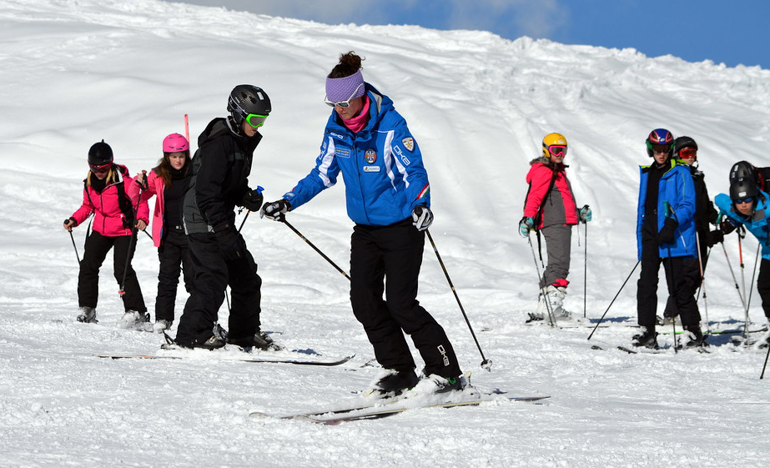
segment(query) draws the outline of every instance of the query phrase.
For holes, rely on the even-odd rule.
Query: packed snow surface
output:
[[[608,328],[599,328],[589,342],[590,327],[559,329],[523,324],[536,302],[538,274],[530,245],[517,234],[530,160],[539,155],[542,136],[555,130],[569,138],[568,170],[579,206],[590,204],[595,220],[574,230],[568,308],[597,322],[636,264],[635,218],[640,164],[649,164],[643,141],[650,130],[661,126],[696,139],[711,195],[726,191],[729,166],[739,159],[770,166],[770,72],[756,67],[729,68],[711,62],[689,63],[672,56],[649,58],[633,50],[564,45],[525,37],[511,42],[481,31],[436,31],[407,26],[329,25],[151,0],[1,0],[0,5],[0,111],[4,117],[0,132],[0,466],[263,466],[684,467],[767,467],[770,450],[770,377],[760,381],[765,352],[732,344],[728,335],[712,336],[710,354],[672,351],[672,334],[660,336],[665,353],[629,355],[614,347],[630,344],[635,318],[636,270],[607,313]],[[419,299],[447,330],[464,367],[480,390],[502,389],[512,395],[552,395],[541,404],[515,402],[449,409],[412,410],[390,418],[328,426],[299,421],[248,418],[254,410],[279,415],[318,410],[350,401],[378,375],[370,345],[350,309],[347,280],[284,225],[250,216],[242,231],[263,277],[262,326],[290,351],[277,355],[309,359],[356,358],[336,368],[236,362],[229,353],[196,353],[183,360],[108,360],[96,354],[160,354],[160,335],[116,328],[122,309],[109,255],[102,269],[98,324],[76,324],[77,259],[70,237],[60,224],[81,204],[88,147],[103,138],[132,173],[155,166],[165,134],[184,131],[183,114],[189,114],[193,138],[215,117],[224,115],[228,92],[239,83],[257,84],[269,92],[274,109],[264,128],[250,181],[264,187],[267,201],[281,196],[312,168],[330,110],[323,102],[325,77],[341,53],[351,50],[365,56],[364,77],[392,98],[421,146],[431,181],[435,222],[430,229],[485,356],[494,362],[489,373],[479,367],[482,358],[430,244],[426,242]],[[751,283],[757,243],[750,235],[742,244],[743,271],[735,235],[725,242],[735,281],[721,248],[713,250],[700,312],[711,328],[740,328],[745,317],[734,286]],[[289,215],[293,226],[347,271],[352,224],[345,214],[343,182]],[[148,237],[140,234],[134,262],[150,311],[156,294],[157,254]],[[765,320],[755,291],[749,313],[757,328]],[[74,230],[74,243],[81,257],[86,228]],[[176,311],[180,316],[186,294],[181,286]],[[227,307],[219,315],[226,325]]]

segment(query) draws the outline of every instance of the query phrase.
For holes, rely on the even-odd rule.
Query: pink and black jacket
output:
[[[142,201],[137,205],[132,203],[125,190],[133,184],[134,179],[129,174],[128,169],[121,165],[114,165],[118,176],[117,181],[109,184],[100,192],[84,183],[83,205],[70,217],[80,226],[90,215],[94,214],[92,226],[93,230],[106,237],[128,236],[132,234],[132,222],[129,217],[132,213],[125,214],[125,211],[131,210],[136,213],[135,219],[148,223],[149,211],[146,201]],[[123,209],[119,200],[120,196],[124,196]]]
[[[542,157],[531,160],[531,168],[526,178],[529,188],[525,201],[524,216],[535,220],[535,228],[539,230],[545,227],[555,225],[577,225],[579,221],[578,212],[573,192],[565,171],[566,166],[562,164],[555,165],[548,159]]]

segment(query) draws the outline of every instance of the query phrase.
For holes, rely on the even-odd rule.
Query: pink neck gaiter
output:
[[[370,99],[368,95],[366,95],[364,105],[359,115],[348,120],[341,119],[344,125],[350,130],[354,133],[357,133],[363,129],[366,125],[368,118],[369,111],[370,107]]]

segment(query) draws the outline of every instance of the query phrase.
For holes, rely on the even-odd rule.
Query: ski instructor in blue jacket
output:
[[[430,209],[430,186],[420,150],[404,119],[395,109],[392,100],[364,81],[361,71],[361,58],[352,51],[343,55],[326,79],[326,104],[334,108],[327,122],[319,155],[311,172],[279,200],[263,205],[261,215],[276,220],[283,220],[286,212],[296,209],[335,184],[341,171],[345,182],[348,215],[355,223],[351,241],[351,303],[354,314],[364,328],[378,361],[387,371],[372,384],[371,393],[386,395],[398,394],[419,384],[427,392],[442,392],[462,389],[461,371],[453,348],[444,330],[416,299],[419,273],[423,256],[425,233],[434,218]],[[416,366],[403,333],[411,336],[425,363],[423,382],[415,374]]]

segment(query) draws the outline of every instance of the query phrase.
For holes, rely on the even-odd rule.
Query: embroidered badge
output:
[[[403,139],[402,138],[402,143],[406,149],[410,151],[410,152],[414,150],[414,141],[412,137],[407,137]]]
[[[380,166],[364,166],[363,169],[364,172],[379,172],[380,170]]]
[[[376,150],[372,149],[368,149],[365,153],[365,158],[368,164],[373,164],[375,163],[377,159],[377,155]]]

